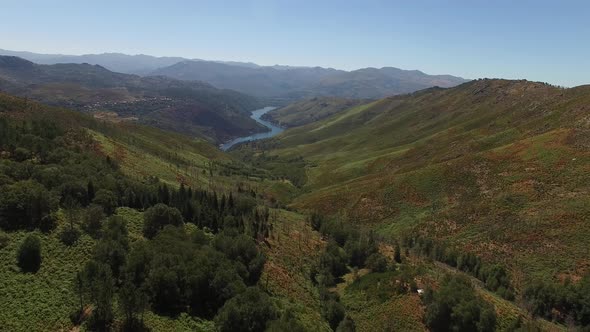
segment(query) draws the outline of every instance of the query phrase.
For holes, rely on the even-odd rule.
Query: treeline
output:
[[[143,210],[160,203],[176,207],[187,222],[192,222],[201,227],[206,227],[215,232],[225,224],[232,224],[251,235],[264,235],[268,233],[268,210],[252,210],[256,203],[255,196],[241,195],[239,200],[229,195],[205,192],[181,186],[179,190],[173,190],[152,176],[140,181],[128,178],[120,172],[116,163],[109,157],[101,157],[91,137],[81,128],[64,126],[48,119],[32,120],[17,120],[0,116],[0,228],[6,230],[29,229],[38,228],[47,232],[55,227],[59,208],[73,212],[72,220],[82,213],[90,228],[95,227],[101,213],[112,214],[117,207],[124,206]]]
[[[338,280],[349,270],[349,266],[355,268],[362,268],[366,267],[376,272],[382,272],[386,270],[389,262],[379,251],[377,242],[372,233],[363,234],[349,225],[334,219],[328,219],[316,213],[312,213],[309,218],[309,223],[313,229],[320,232],[328,241],[325,251],[321,255],[317,263],[311,267],[310,276],[315,282],[329,287],[335,285]],[[398,252],[396,256],[397,263],[402,262]]]
[[[111,216],[104,225],[101,238],[95,246],[93,256],[76,277],[75,282],[80,301],[80,309],[73,317],[76,321],[81,318],[87,305],[91,304],[93,309],[88,326],[100,330],[108,329],[114,321],[113,303],[116,297],[126,330],[140,330],[143,326],[142,315],[148,308],[160,314],[174,316],[182,312],[208,319],[215,319],[217,326],[223,331],[262,331],[268,321],[278,318],[277,310],[264,292],[256,287],[266,260],[252,238],[228,226],[215,235],[199,229],[189,232],[184,228],[184,220],[177,209],[161,204],[147,210],[144,219],[144,233],[147,239],[130,243],[125,220],[117,216]],[[153,235],[150,229],[153,224],[167,224]],[[245,325],[237,330],[235,326],[246,322],[254,322],[259,325]],[[239,296],[241,300],[229,301]],[[172,217],[164,220],[165,214]],[[251,317],[252,312],[256,312],[257,316]]]
[[[425,320],[427,325],[431,331],[473,331],[488,332],[495,331],[497,317],[493,306],[477,296],[470,282],[467,278],[455,275],[449,275],[444,278],[437,290],[427,289],[423,297],[423,302],[426,306]]]
[[[473,276],[480,280],[485,284],[486,288],[511,301],[514,300],[514,290],[511,285],[509,277],[504,267],[496,264],[489,264],[484,262],[478,257],[471,253],[460,253],[456,250],[437,243],[429,239],[417,236],[411,236],[402,238],[402,243],[405,248],[412,249],[417,253],[431,258],[435,260],[456,268]]]
[[[568,279],[563,283],[553,281],[541,280],[537,280],[532,282],[526,286],[523,292],[523,298],[527,307],[532,314],[548,319],[571,325],[583,326],[588,328],[590,325],[590,274],[588,274],[576,283]]]
[[[55,227],[57,218],[56,212],[60,207],[69,210],[74,210],[93,204],[101,206],[107,213],[112,213],[117,206],[142,204],[148,206],[153,203],[147,199],[157,186],[157,179],[148,179],[142,182],[127,178],[118,170],[118,166],[109,158],[100,156],[91,137],[83,129],[66,127],[48,119],[30,120],[16,120],[0,116],[0,217],[0,228],[5,230],[28,229],[38,228],[44,231],[49,231]]]

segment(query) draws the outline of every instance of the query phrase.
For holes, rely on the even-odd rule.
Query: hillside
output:
[[[0,265],[0,287],[9,295],[0,299],[2,326],[16,332],[37,329],[64,330],[115,330],[122,329],[232,331],[250,321],[257,331],[324,331],[348,329],[409,330],[423,331],[431,325],[438,292],[452,292],[457,306],[469,309],[453,316],[453,321],[485,326],[485,330],[508,330],[520,326],[558,331],[563,327],[528,315],[523,308],[468,274],[469,270],[457,270],[423,257],[423,238],[403,242],[404,250],[392,242],[400,228],[412,229],[408,220],[398,228],[377,227],[377,233],[369,230],[384,220],[359,217],[363,210],[347,204],[354,194],[347,186],[368,180],[353,175],[346,184],[348,196],[333,199],[325,190],[340,194],[342,182],[326,186],[312,177],[303,177],[301,184],[291,180],[292,171],[304,164],[324,168],[319,155],[309,154],[303,159],[289,147],[252,156],[255,165],[272,168],[265,170],[239,161],[204,141],[128,122],[102,122],[77,112],[41,105],[26,99],[0,94]],[[377,105],[383,101],[347,110],[317,123],[289,130],[282,139],[292,145],[303,127],[318,132]],[[294,206],[330,213],[335,210],[340,217],[336,220],[277,208],[297,195]],[[342,156],[345,168],[359,162],[356,155]],[[437,90],[388,100],[412,98],[451,90]],[[421,298],[416,289],[426,287],[436,295]],[[487,259],[479,263],[483,272],[496,269]],[[381,181],[361,197],[383,190]],[[415,209],[432,210],[423,199]],[[34,256],[37,249],[37,260],[22,259],[23,252]],[[268,142],[253,143],[264,147]]]
[[[512,281],[520,291],[530,282],[537,279],[578,280],[590,272],[586,249],[590,244],[587,224],[590,183],[587,166],[590,156],[588,152],[590,88],[586,86],[564,89],[527,81],[477,80],[449,89],[434,88],[407,95],[392,97],[350,109],[318,122],[285,131],[274,140],[250,144],[250,149],[266,151],[258,159],[258,164],[302,181],[301,195],[293,200],[293,207],[320,211],[329,215],[345,215],[349,222],[375,230],[385,238],[396,239],[419,234],[439,244],[473,253],[484,260],[508,267]],[[303,175],[287,168],[288,160],[297,160],[306,167]],[[251,153],[245,147],[235,155]]]
[[[358,100],[330,97],[317,97],[309,99],[301,100],[281,108],[276,109],[264,114],[262,118],[270,121],[284,127],[294,127],[303,125],[318,121],[325,118],[363,103],[363,100]]]
[[[115,118],[121,120],[137,120],[141,123],[149,124],[165,129],[201,137],[217,142],[224,141],[232,137],[248,134],[262,129],[255,121],[249,118],[250,111],[262,106],[257,99],[234,91],[217,89],[205,83],[180,81],[162,77],[144,77],[112,72],[98,65],[76,64],[39,65],[17,57],[0,56],[0,87],[3,91],[37,100],[49,104],[69,107],[103,116],[105,112],[112,114],[107,118]]]
[[[322,247],[319,234],[311,230],[301,215],[276,209],[269,212],[269,201],[264,189],[274,183],[267,172],[249,167],[224,154],[205,141],[130,123],[104,123],[78,112],[46,106],[21,98],[0,94],[0,253],[1,327],[13,331],[50,330],[185,330],[216,331],[218,326],[231,325],[231,317],[226,319],[226,311],[255,308],[261,311],[254,321],[261,326],[272,323],[282,330],[284,324],[327,332],[327,325],[321,318],[318,299],[310,282],[301,271],[315,259],[316,253],[312,251],[296,263],[286,260],[279,244],[293,232],[307,231],[312,248]],[[287,268],[297,272],[297,296],[290,294],[282,284]],[[273,251],[264,242],[278,245]],[[264,290],[267,286],[276,290],[271,293]]]
[[[410,71],[393,68],[368,68],[347,72],[347,71],[315,67],[238,67],[227,64],[203,61],[184,61],[173,65],[156,70],[152,74],[161,75],[184,80],[197,80],[209,83],[219,88],[233,89],[248,94],[261,97],[291,100],[316,96],[334,96],[346,98],[381,98],[387,96],[410,92],[434,86],[449,87],[465,82],[462,78],[445,75],[441,76],[431,76],[418,71]]]

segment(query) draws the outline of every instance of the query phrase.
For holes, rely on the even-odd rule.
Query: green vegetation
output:
[[[589,272],[586,263],[590,236],[586,221],[588,214],[586,193],[590,185],[586,165],[590,160],[587,151],[589,130],[585,108],[590,101],[588,86],[562,90],[544,83],[498,80],[478,80],[450,89],[433,88],[406,95],[392,97],[349,109],[312,123],[285,131],[274,139],[242,146],[231,153],[276,173],[284,172],[289,168],[269,161],[299,158],[305,167],[305,179],[288,207],[302,211],[315,211],[339,219],[339,225],[351,225],[365,232],[372,230],[376,238],[392,244],[398,239],[417,236],[432,241],[432,249],[416,248],[412,253],[441,262],[475,277],[494,295],[479,290],[487,302],[493,303],[502,315],[525,310],[524,289],[536,279],[546,279],[559,284],[569,279],[575,285]],[[498,315],[498,326],[508,327],[508,319]],[[540,315],[563,322],[567,321],[557,315]]]
[[[479,80],[450,89],[429,89],[409,95],[392,97],[345,111],[311,124],[288,130],[269,142],[239,149],[235,154],[247,154],[246,149],[253,149],[250,155],[264,155],[266,159],[303,157],[306,167],[306,180],[293,204],[294,208],[316,210],[329,215],[346,214],[348,220],[378,230],[379,235],[396,238],[406,233],[423,232],[434,239],[446,241],[472,252],[486,260],[493,260],[518,274],[522,273],[529,279],[538,275],[555,276],[561,272],[572,273],[582,264],[583,248],[587,247],[588,230],[584,226],[583,192],[589,184],[584,167],[588,157],[583,147],[586,143],[583,106],[589,101],[590,95],[585,87],[563,90],[545,84],[522,81]],[[568,253],[565,257],[548,248],[558,246]],[[559,244],[555,242],[549,234],[560,237]],[[574,202],[578,208],[564,210]]]
[[[528,306],[533,314],[552,320],[563,322],[574,323],[581,326],[588,326],[590,323],[590,273],[575,284],[568,280],[565,284],[543,281],[535,281],[526,286],[523,296]]]
[[[173,207],[170,207],[162,203],[160,203],[146,210],[144,214],[144,228],[143,233],[146,238],[152,238],[161,230],[167,225],[180,226],[183,224],[183,218],[179,210]]]
[[[439,289],[436,291],[429,290],[425,293],[424,300],[427,306],[426,313],[426,325],[433,331],[494,331],[496,324],[496,314],[493,307],[477,297],[469,281],[458,277],[447,277],[442,282]]]
[[[276,318],[276,312],[269,296],[254,287],[250,287],[241,294],[228,301],[221,309],[216,319],[220,331],[227,332],[240,331],[238,332],[264,331],[266,328],[266,322],[270,321]]]
[[[508,300],[514,300],[513,290],[506,270],[501,266],[497,264],[491,264],[483,262],[480,258],[469,252],[461,254],[454,250],[450,250],[444,246],[438,245],[431,240],[420,238],[407,238],[402,241],[407,249],[413,249],[415,253],[425,256],[446,264],[461,271],[468,273],[482,281],[489,290],[495,292],[502,297]]]
[[[273,110],[263,115],[263,119],[270,121],[284,127],[295,127],[315,122],[353,107],[360,105],[363,101],[359,100],[329,97],[315,97],[290,104],[284,107]]]
[[[256,192],[256,183],[237,174],[227,174],[232,168],[227,156],[219,163],[213,160],[221,155],[202,143],[172,134],[165,139],[174,143],[168,146],[147,142],[156,135],[165,135],[161,131],[135,126],[99,123],[82,115],[59,109],[45,107],[20,99],[2,95],[0,99],[0,228],[0,260],[3,266],[0,276],[0,289],[7,291],[0,301],[3,310],[0,319],[4,328],[14,331],[75,329],[94,330],[116,329],[137,330],[150,329],[161,330],[167,325],[181,329],[211,330],[243,323],[245,319],[255,322],[247,331],[261,331],[267,326],[281,324],[297,325],[301,319],[283,319],[287,310],[279,300],[257,286],[265,267],[265,256],[258,245],[271,235],[272,227],[266,198]],[[207,163],[203,170],[186,179],[159,181],[158,172],[140,174],[130,171],[124,153],[132,149],[145,152],[144,157],[153,157],[158,163],[177,164],[175,172],[198,159]],[[125,143],[125,148],[105,152],[99,144],[107,141],[116,144]],[[183,145],[196,148],[186,153],[178,153]],[[199,189],[188,185],[208,183],[208,189]],[[235,312],[244,314],[237,322],[233,321]],[[256,319],[248,318],[252,312],[259,313]],[[124,136],[121,126],[130,132]]]
[[[590,100],[587,88],[559,89],[540,83],[482,80],[445,90],[436,88],[354,107],[286,132],[275,139],[245,144],[227,156],[203,141],[134,124],[101,122],[81,114],[45,106],[0,94],[0,289],[7,291],[0,301],[0,323],[9,330],[158,330],[249,331],[462,330],[479,331],[533,329],[585,328],[589,323],[589,279],[586,261],[590,235],[585,221],[588,215],[588,123],[584,109]]]

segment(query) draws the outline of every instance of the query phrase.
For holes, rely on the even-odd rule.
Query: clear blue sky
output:
[[[115,52],[178,56],[217,60],[250,61],[264,65],[281,64],[331,67],[345,69],[391,66],[407,69],[417,69],[433,74],[447,73],[470,78],[488,77],[523,78],[570,86],[590,83],[590,1],[501,0],[377,1],[286,0],[186,1],[176,0],[160,1],[90,0],[16,1],[0,0],[0,48],[38,52],[72,54]]]

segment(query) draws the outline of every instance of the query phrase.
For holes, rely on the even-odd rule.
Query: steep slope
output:
[[[299,101],[281,108],[276,109],[264,114],[262,118],[285,127],[295,127],[311,123],[328,117],[332,115],[346,110],[353,107],[368,101],[341,98],[331,97],[314,97],[316,98],[307,99]]]
[[[131,325],[154,331],[183,330],[218,331],[219,320],[212,320],[231,298],[253,291],[273,300],[267,303],[270,314],[260,319],[259,325],[280,318],[284,311],[298,310],[291,320],[304,321],[307,330],[328,331],[327,324],[321,320],[319,302],[311,291],[311,283],[301,271],[315,259],[316,252],[310,250],[295,263],[282,255],[279,238],[266,240],[269,236],[245,231],[268,227],[269,211],[264,195],[256,193],[268,180],[268,174],[237,162],[205,141],[130,123],[104,123],[79,112],[38,104],[27,99],[0,94],[0,267],[0,307],[0,329],[13,331],[50,330],[94,330],[98,320],[103,330],[126,330]],[[310,230],[303,217],[295,213],[272,209],[272,223],[284,239],[292,232],[306,231],[314,249],[321,244],[318,233]],[[151,235],[145,230],[149,213],[165,208],[169,216],[157,220],[173,218],[179,222]],[[27,239],[37,239],[40,260],[34,269],[25,268],[19,257],[21,243],[27,243]],[[130,282],[143,284],[144,296],[149,296],[149,308],[142,302],[125,303],[125,292]],[[285,268],[292,268],[301,284],[290,287],[299,291],[294,297],[282,283]],[[141,281],[131,280],[137,256],[138,250],[145,254]],[[263,273],[266,286],[278,290],[271,295],[262,292],[256,284]],[[95,283],[93,266],[101,269],[107,285]],[[157,285],[170,285],[180,290],[173,297]],[[130,325],[129,308],[142,320]],[[157,301],[165,297],[174,298],[180,305]],[[241,231],[228,224],[237,219],[243,226]],[[161,273],[176,277],[160,279]],[[148,283],[156,291],[148,293]],[[273,250],[264,243],[273,243]],[[163,294],[151,296],[161,290]]]
[[[564,89],[526,81],[478,80],[450,89],[433,88],[412,94],[388,98],[357,107],[312,124],[288,130],[273,140],[250,145],[265,152],[260,158],[273,161],[275,169],[279,160],[287,161],[282,166],[285,170],[290,161],[303,159],[307,166],[302,194],[292,203],[295,207],[342,215],[363,227],[374,229],[387,238],[421,235],[451,247],[476,254],[485,261],[499,263],[509,267],[514,284],[519,288],[527,281],[538,277],[576,280],[590,271],[586,250],[590,244],[590,230],[588,226],[590,179],[588,175],[590,124],[590,86]]]
[[[262,129],[255,121],[249,118],[249,112],[257,108],[262,104],[256,99],[234,91],[217,89],[205,83],[180,81],[162,77],[143,77],[112,72],[100,66],[85,64],[72,64],[38,65],[17,57],[0,56],[0,86],[4,91],[59,106],[66,106],[80,110],[92,112],[115,112],[119,118],[133,119],[166,129],[207,138],[219,142],[235,136],[243,135]]]
[[[221,174],[234,167],[232,159],[220,151],[214,146],[202,139],[193,138],[133,123],[125,122],[115,123],[99,121],[87,115],[65,109],[47,106],[25,99],[0,93],[0,116],[10,119],[34,119],[41,122],[54,123],[67,128],[82,129],[88,133],[95,142],[92,150],[100,155],[107,156],[117,162],[122,171],[128,176],[138,179],[144,179],[151,175],[157,174],[162,182],[174,186],[178,186],[182,183],[196,188],[209,186],[212,182],[211,177],[202,174],[209,173],[210,169],[216,169],[215,174]],[[216,176],[218,185],[229,182],[221,176]]]
[[[335,96],[349,98],[380,98],[390,95],[411,92],[433,86],[450,87],[465,82],[462,78],[444,75],[440,76],[431,76],[418,71],[408,71],[395,68],[367,68],[349,72],[341,70],[329,69],[318,67],[238,67],[220,63],[201,61],[185,61],[157,70],[151,74],[162,75],[178,79],[203,81],[220,88],[232,89],[253,95],[270,98],[278,98],[290,100],[315,96]]]

